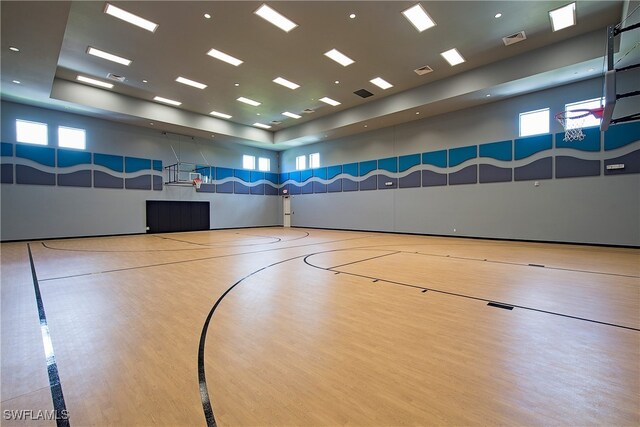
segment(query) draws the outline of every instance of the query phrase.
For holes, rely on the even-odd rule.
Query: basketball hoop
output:
[[[565,136],[563,141],[567,142],[576,141],[581,141],[585,138],[585,134],[583,132],[583,127],[586,120],[591,115],[599,119],[602,119],[604,107],[592,109],[581,109],[569,110],[558,113],[555,116],[556,120],[562,125],[565,130]]]
[[[202,180],[203,179],[197,178],[192,181],[194,186],[195,186],[196,190],[201,188]]]

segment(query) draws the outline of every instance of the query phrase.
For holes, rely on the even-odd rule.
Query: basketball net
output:
[[[195,186],[196,190],[199,189],[200,189],[202,183],[202,179],[197,178],[193,180],[193,185]]]
[[[601,108],[589,109],[583,109],[569,110],[558,113],[555,116],[556,120],[562,125],[565,130],[565,136],[563,140],[565,142],[582,141],[585,137],[583,130],[584,123],[591,114],[597,118],[602,119],[604,108],[600,107]]]

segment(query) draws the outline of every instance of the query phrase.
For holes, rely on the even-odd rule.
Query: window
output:
[[[16,119],[16,141],[18,142],[41,145],[48,145],[48,129],[47,124]]]
[[[521,137],[526,136],[549,133],[549,127],[550,123],[549,118],[549,107],[544,109],[521,113],[519,117],[520,127],[520,132],[519,134]]]
[[[301,156],[296,157],[296,170],[301,170],[306,169],[306,156],[303,155]]]
[[[270,171],[270,159],[261,157],[258,161],[258,169],[261,171]]]
[[[82,150],[86,148],[86,137],[84,129],[79,129],[59,126],[58,129],[58,145],[61,147],[78,149],[82,149]]]
[[[243,168],[246,169],[254,170],[255,168],[255,156],[243,155]]]
[[[565,111],[571,111],[588,109],[591,110],[602,107],[604,104],[604,98],[596,98],[593,99],[571,103],[565,105]],[[601,122],[601,118],[596,118],[593,114],[589,114],[584,119],[576,120],[567,119],[566,129],[572,129],[579,126],[584,127],[588,127],[599,126]]]
[[[310,168],[316,168],[320,167],[320,154],[318,153],[314,153],[309,155],[309,164]]]

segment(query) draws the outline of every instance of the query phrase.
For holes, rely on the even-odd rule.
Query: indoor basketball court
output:
[[[640,101],[640,1],[589,2],[2,2],[1,359],[1,424],[9,426],[68,426],[509,425],[640,425]]]

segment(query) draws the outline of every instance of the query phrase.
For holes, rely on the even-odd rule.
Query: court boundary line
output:
[[[48,324],[41,294],[33,257],[30,244],[27,244],[29,258],[39,319],[40,327],[45,355],[49,380],[49,386],[52,398],[57,427],[70,427],[70,423],[64,397],[56,359]]]
[[[636,328],[569,315],[493,300],[461,294],[415,285],[341,271],[332,269],[337,267],[324,268],[310,263],[307,259],[312,256],[327,253],[351,250],[371,250],[371,247],[335,249],[305,254],[282,260],[268,265],[254,271],[241,278],[228,288],[219,296],[206,318],[201,332],[198,350],[198,381],[203,410],[208,427],[217,427],[215,417],[208,390],[205,369],[205,356],[206,336],[214,314],[226,296],[230,294],[232,290],[249,278],[272,267],[302,258],[304,263],[313,268],[356,277],[371,279],[376,283],[385,282],[392,285],[401,286],[453,296],[483,302],[500,304],[535,312],[546,314],[613,327],[640,332],[640,328]],[[387,254],[345,264],[349,265],[399,253],[403,251],[398,251]]]
[[[207,257],[198,258],[154,264],[108,270],[96,272],[83,273],[74,275],[54,277],[40,280],[40,282],[44,282],[87,276],[112,273],[116,272],[140,269],[193,262],[204,261],[212,259],[223,258],[260,253],[283,250],[323,244],[329,244],[347,241],[369,238],[372,236],[364,236],[352,238],[335,240],[324,242],[319,242],[278,248],[274,248],[255,251],[242,252],[233,254],[216,255]],[[81,250],[66,250],[64,251],[85,252]],[[52,249],[45,246],[43,242],[40,243],[47,249]]]
[[[546,244],[569,245],[585,246],[630,249],[640,249],[640,245],[623,245],[600,243],[588,243],[582,242],[560,241],[535,240],[521,239],[516,239],[492,237],[454,235],[410,232],[361,229],[335,228],[325,227],[303,226],[304,225],[296,226],[291,225],[291,228],[304,228],[321,230],[340,231],[363,232],[417,236],[437,237],[463,239],[486,240],[493,241],[514,242],[535,243]]]
[[[376,283],[384,282],[395,285],[430,291],[432,292],[490,303],[490,302],[497,303],[536,312],[579,320],[588,322],[640,332],[640,328],[636,328],[628,326],[570,315],[516,304],[469,295],[448,291],[402,282],[344,271],[334,269],[341,267],[322,267],[310,263],[307,258],[323,252],[316,253],[307,255],[304,259],[305,264],[317,269],[344,274],[367,279],[376,280]],[[335,249],[327,252],[341,251],[349,249]],[[363,259],[361,262],[368,261]]]

